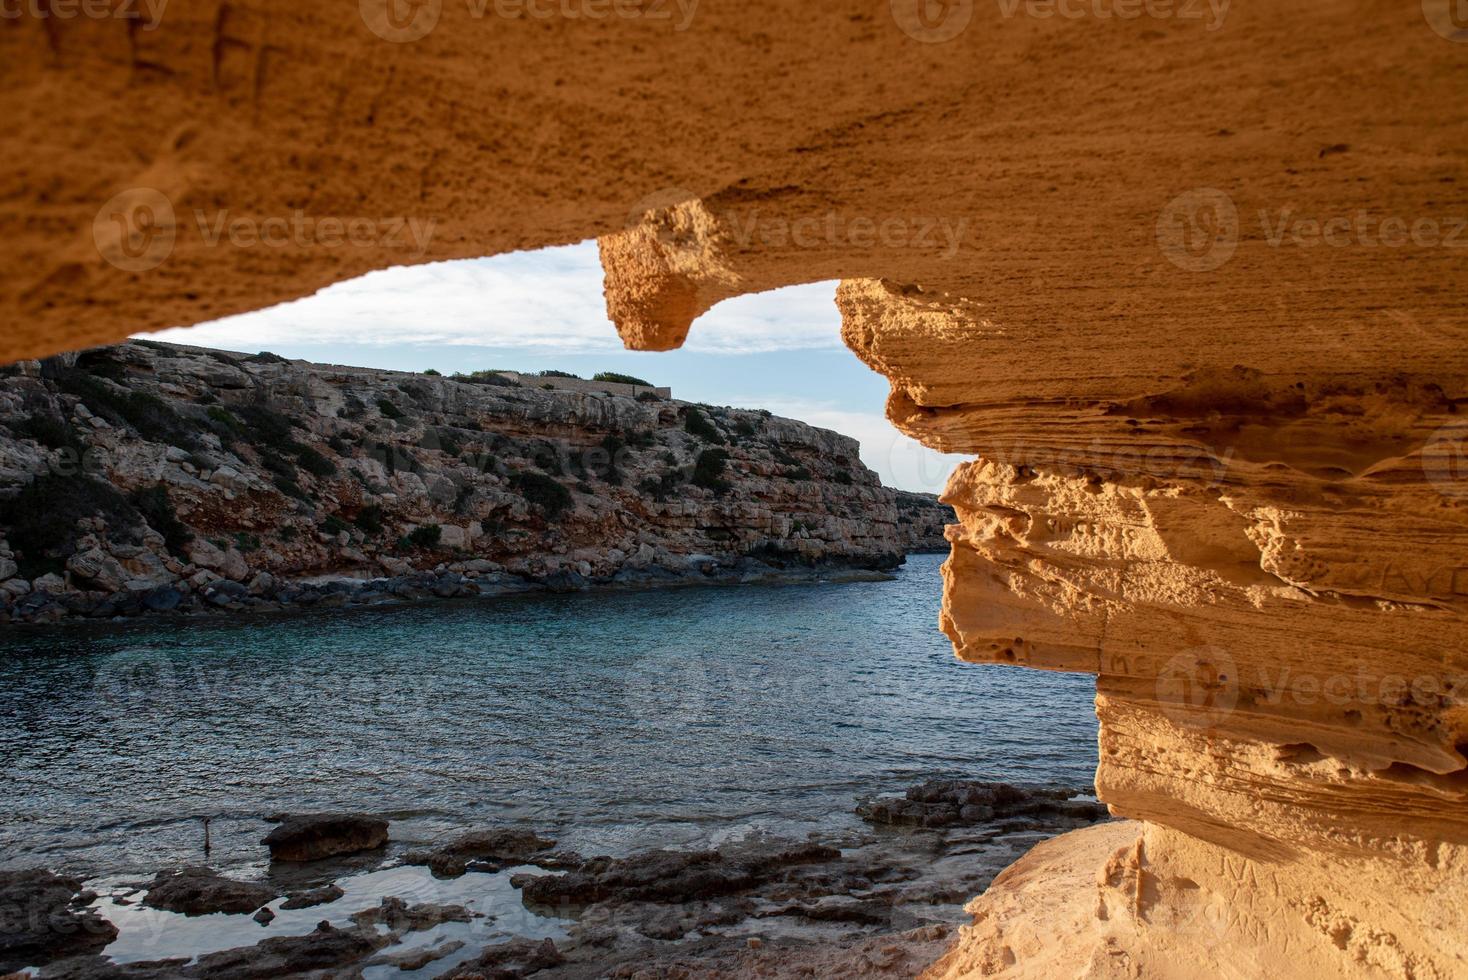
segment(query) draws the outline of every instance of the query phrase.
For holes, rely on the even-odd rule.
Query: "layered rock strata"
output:
[[[929,445],[974,456],[948,489],[961,518],[948,568],[944,623],[964,658],[1097,674],[1102,753],[1097,791],[1117,812],[1143,820],[1052,843],[975,908],[981,922],[943,967],[954,974],[1460,977],[1465,971],[1463,554],[1468,554],[1462,403],[1468,392],[1468,326],[1464,314],[1465,33],[1450,3],[1064,4],[716,2],[636,17],[476,17],[474,5],[425,3],[391,20],[368,4],[309,7],[261,0],[173,7],[161,24],[33,15],[0,32],[8,120],[1,299],[8,357],[38,356],[278,302],[373,267],[602,238],[610,312],[634,347],[676,347],[702,312],[728,296],[838,277],[848,344],[893,383],[888,416]],[[299,215],[302,229],[269,249],[209,232],[238,217],[245,231]],[[363,217],[381,237],[348,248],[323,236],[322,218]],[[1065,928],[1046,917],[1047,882],[1088,883]],[[1219,927],[1186,928],[1188,908],[1223,909]],[[410,217],[438,222],[422,246],[400,233]]]
[[[470,380],[335,367],[149,343],[133,343],[11,368],[0,380],[0,535],[0,587],[6,613],[17,619],[53,619],[68,612],[96,616],[392,596],[457,595],[509,590],[736,580],[821,568],[889,569],[909,551],[938,546],[952,511],[929,497],[887,489],[860,461],[855,440],[765,412],[699,406],[644,393],[638,397],[527,386],[492,375]]]

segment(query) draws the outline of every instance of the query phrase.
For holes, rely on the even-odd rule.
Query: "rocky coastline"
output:
[[[43,980],[246,980],[257,977],[359,977],[371,967],[390,966],[404,975],[466,978],[638,978],[841,975],[912,976],[952,944],[965,902],[1029,847],[1056,834],[1109,819],[1088,788],[1016,785],[961,779],[934,779],[910,788],[904,797],[864,799],[856,809],[866,828],[797,841],[755,834],[702,850],[643,849],[619,856],[583,857],[530,827],[480,827],[426,843],[396,842],[385,819],[368,814],[330,813],[270,816],[275,828],[259,841],[271,856],[263,874],[225,874],[203,864],[164,869],[148,881],[116,882],[90,890],[80,879],[38,870],[0,872],[0,893],[6,900],[0,970]],[[253,924],[267,936],[252,945],[190,949],[177,930],[156,932],[155,958],[114,960],[105,949],[131,926],[116,912],[145,907],[151,914]],[[378,867],[418,873],[391,894],[359,892],[352,883]],[[517,904],[532,927],[516,930],[505,902]],[[107,908],[125,925],[106,919]]]
[[[941,550],[952,510],[930,496],[888,489],[860,460],[855,440],[770,413],[690,404],[645,389],[532,386],[488,371],[458,378],[321,365],[143,341],[6,367],[0,375],[0,623],[52,623],[70,619],[260,611],[549,591],[805,581],[877,576],[898,566],[906,553]]]

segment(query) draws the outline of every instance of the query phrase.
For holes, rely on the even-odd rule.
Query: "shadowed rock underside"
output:
[[[27,358],[267,305],[388,264],[483,255],[600,237],[609,310],[629,347],[674,348],[717,301],[745,293],[835,278],[847,345],[892,382],[888,418],[930,446],[974,457],[954,473],[945,497],[956,509],[942,623],[963,659],[1097,674],[1101,753],[1097,790],[1115,813],[1142,820],[1059,837],[1020,862],[972,906],[976,919],[933,976],[1460,976],[1468,971],[1468,672],[1463,637],[1468,588],[1467,325],[1464,317],[1468,46],[1443,5],[1346,0],[1149,8],[1132,16],[1044,15],[1044,5],[954,3],[935,21],[904,0],[810,4],[705,0],[691,16],[475,17],[473,6],[429,4],[437,22],[363,19],[374,4],[174,3],[153,30],[118,19],[19,18],[0,29],[4,109],[3,354]],[[209,238],[221,213],[259,224],[300,214],[318,223],[269,248]],[[320,220],[369,218],[380,237],[334,246]],[[386,225],[435,222],[422,248]]]

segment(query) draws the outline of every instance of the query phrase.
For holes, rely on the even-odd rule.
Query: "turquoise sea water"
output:
[[[210,817],[216,867],[259,861],[264,814],[322,808],[390,814],[395,840],[427,839],[456,826],[526,820],[591,853],[707,841],[756,828],[793,832],[849,825],[854,800],[940,774],[1089,785],[1096,761],[1092,678],[958,663],[936,627],[940,556],[920,555],[890,582],[666,590],[445,602],[251,619],[206,619],[81,628],[9,629],[0,639],[0,864],[64,866],[88,873],[142,873],[202,855],[202,817]]]

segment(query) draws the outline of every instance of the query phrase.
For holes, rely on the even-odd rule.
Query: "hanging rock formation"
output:
[[[382,4],[173,3],[159,23],[30,15],[0,26],[4,167],[3,355],[27,358],[279,302],[375,267],[601,238],[609,311],[631,347],[674,348],[722,298],[838,277],[846,343],[892,383],[888,417],[928,445],[974,457],[954,474],[945,498],[957,508],[942,621],[962,658],[1097,674],[1101,798],[1131,822],[1059,837],[1023,860],[972,906],[977,919],[934,975],[1453,977],[1468,974],[1468,716],[1464,617],[1468,591],[1468,323],[1462,298],[1468,282],[1468,42],[1447,1],[1289,0],[1268,4],[733,2],[618,6],[591,18],[429,1],[390,18]],[[325,219],[360,219],[355,245]]]

